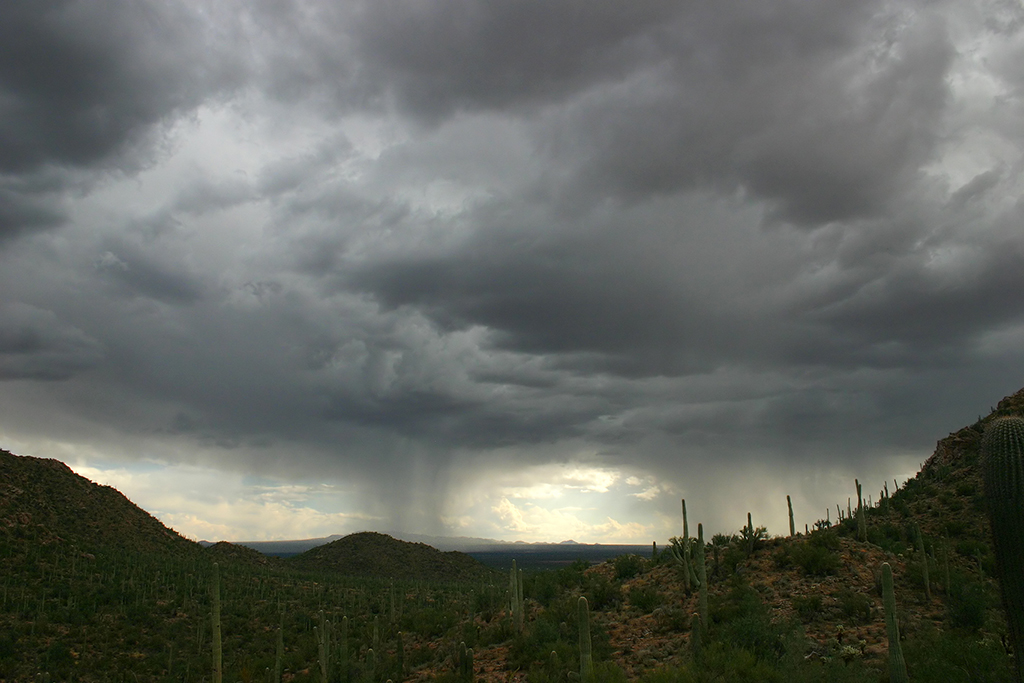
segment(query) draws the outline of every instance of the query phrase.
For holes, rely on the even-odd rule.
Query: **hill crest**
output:
[[[344,575],[382,577],[396,579],[439,581],[458,581],[478,578],[493,572],[470,556],[457,551],[443,552],[423,543],[402,541],[378,532],[359,532],[311,549],[289,560],[297,566],[308,569],[330,570]]]

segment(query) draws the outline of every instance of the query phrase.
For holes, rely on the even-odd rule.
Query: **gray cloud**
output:
[[[223,49],[197,12],[183,5],[121,2],[116,0],[96,3],[55,0],[36,2],[18,0],[5,4],[3,28],[0,32],[0,86],[8,103],[0,120],[0,170],[10,172],[36,168],[45,163],[87,165],[106,159],[148,133],[148,128],[173,112],[195,106],[214,89],[230,84],[234,75],[225,65],[217,63]]]
[[[650,473],[669,490],[712,487],[706,464],[786,473],[886,469],[891,458],[910,459],[1020,385],[1024,248],[1021,238],[1020,24],[1014,12],[949,4],[779,0],[763,3],[435,2],[253,3],[231,14],[190,4],[16,3],[0,10],[0,92],[10,104],[0,122],[0,374],[25,393],[0,426],[14,434],[57,434],[69,443],[162,444],[186,460],[192,445],[220,455],[219,466],[359,479],[372,500],[387,490],[411,502],[394,517],[408,522],[441,513],[453,472],[475,462],[480,469],[586,458],[592,463]],[[436,496],[415,494],[425,477]]]
[[[0,379],[5,380],[21,379],[50,381],[65,380],[97,364],[102,359],[102,347],[98,342],[70,324],[60,321],[54,313],[21,303],[11,303],[0,307]]]
[[[100,166],[111,168],[138,168],[147,165],[160,144],[159,125],[193,108],[209,96],[240,83],[241,63],[228,55],[230,36],[213,34],[196,6],[108,1],[45,0],[41,2],[17,0],[5,4],[0,35],[0,97],[5,102],[0,115],[0,170],[8,179],[42,174],[70,188],[77,182],[58,170]],[[0,214],[0,239],[60,225],[65,217],[50,205],[52,199],[18,180],[7,190],[0,176],[5,208]]]

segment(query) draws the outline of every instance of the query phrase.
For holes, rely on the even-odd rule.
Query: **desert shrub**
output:
[[[955,490],[958,495],[968,497],[973,496],[976,492],[976,485],[972,482],[962,482],[957,485]]]
[[[800,568],[805,574],[818,576],[834,574],[840,565],[840,559],[835,549],[839,548],[839,540],[836,535],[826,531],[817,531],[812,534],[807,542],[791,545],[787,553],[790,563]]]
[[[621,601],[621,589],[619,585],[614,583],[604,576],[600,574],[595,573],[587,576],[584,588],[585,594],[588,599],[589,605],[592,610],[600,610],[605,609]]]
[[[442,636],[455,625],[456,615],[452,610],[445,610],[434,607],[430,607],[418,610],[410,615],[406,621],[406,630],[428,638],[434,638]]]
[[[745,561],[747,556],[745,551],[735,545],[730,545],[722,554],[720,567],[723,573],[727,576],[731,575],[736,571],[736,567]]]
[[[798,549],[794,554],[795,563],[808,575],[827,575],[834,574],[840,565],[840,559],[837,554],[824,548],[811,545],[807,545]]]
[[[673,606],[662,606],[654,609],[652,615],[655,620],[655,627],[660,632],[684,632],[689,631],[691,615],[685,610],[679,607]]]
[[[729,591],[722,595],[712,596],[710,611],[712,616],[712,642],[725,643],[752,656],[758,661],[776,662],[785,654],[787,631],[782,625],[772,623],[769,613],[756,589],[744,583],[739,575],[732,580]]]
[[[964,534],[967,530],[967,526],[965,522],[958,519],[948,520],[944,525],[944,531],[947,536],[952,537],[958,537]]]
[[[947,612],[950,624],[954,627],[976,632],[984,626],[986,618],[986,612],[989,605],[989,597],[984,586],[979,583],[971,581],[961,576],[951,577],[951,585],[948,590],[946,602]]]
[[[871,619],[871,602],[868,597],[849,588],[844,588],[834,595],[843,614],[862,623],[868,623]]]
[[[639,556],[634,554],[627,554],[615,558],[614,563],[616,578],[621,580],[631,578],[641,573],[644,567],[645,560]]]
[[[960,555],[974,559],[979,553],[983,555],[988,553],[988,546],[983,542],[974,538],[968,538],[957,541],[956,550]]]
[[[524,589],[527,595],[534,599],[542,606],[546,606],[563,591],[560,573],[551,571],[543,571],[541,572],[532,572],[524,577]]]
[[[893,554],[901,554],[906,552],[907,546],[903,539],[903,532],[899,526],[890,522],[870,525],[868,529],[868,541]]]
[[[838,551],[841,546],[839,538],[836,534],[826,530],[827,531],[818,531],[812,532],[808,539],[808,543],[815,547],[819,547],[834,551]]]
[[[909,673],[915,683],[1011,683],[1013,679],[1011,660],[999,640],[991,636],[980,640],[976,637],[966,637],[963,631],[954,630],[941,632],[929,626],[907,639],[903,647]]]
[[[628,597],[630,604],[644,613],[649,613],[664,602],[664,596],[654,586],[634,586],[629,590]]]
[[[822,610],[822,596],[815,594],[806,596],[795,596],[791,599],[791,603],[794,609],[803,622],[808,622],[812,621],[819,616]]]
[[[737,575],[730,580],[730,586],[728,591],[724,593],[710,596],[710,610],[712,623],[725,623],[739,618],[745,615],[755,613],[764,608],[760,596],[756,590],[744,582],[741,576]]]

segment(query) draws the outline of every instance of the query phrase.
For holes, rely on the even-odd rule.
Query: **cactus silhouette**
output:
[[[594,674],[591,644],[591,636],[589,624],[589,607],[587,599],[581,595],[578,602],[580,664],[580,678],[583,683],[592,683]]]
[[[796,535],[793,510],[791,498],[788,494],[787,497],[787,501],[789,520],[790,535],[791,537]]]
[[[896,606],[892,571],[889,563],[883,563],[882,572],[883,605],[884,609],[886,626],[889,644],[889,674],[891,683],[909,683],[905,660],[901,648],[899,631],[896,613]]]
[[[1017,417],[1002,417],[989,424],[983,437],[981,451],[981,466],[991,525],[997,568],[1009,630],[1014,650],[1017,682],[1024,680],[1024,593],[1024,419]]]
[[[214,683],[222,683],[222,651],[221,626],[220,581],[219,563],[213,563],[212,598],[212,625],[213,647],[213,679]]]

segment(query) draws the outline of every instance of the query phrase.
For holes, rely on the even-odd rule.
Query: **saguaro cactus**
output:
[[[699,583],[699,589],[698,602],[702,627],[708,623],[708,592],[704,542],[702,524],[698,524],[698,534],[696,548],[697,571]]]
[[[752,524],[752,517],[750,512],[747,513],[747,533],[746,537],[747,545],[747,554],[749,555],[753,553],[756,538],[754,528]]]
[[[1024,681],[1024,419],[1017,417],[1002,417],[989,424],[983,437],[981,451],[981,466],[991,526],[996,563],[1007,621],[1014,649],[1017,681]]]
[[[338,646],[338,658],[340,669],[341,680],[344,682],[349,680],[350,663],[349,656],[348,620],[347,616],[342,616],[339,641]]]
[[[578,619],[580,662],[580,675],[581,683],[592,683],[594,674],[591,644],[591,637],[589,623],[589,606],[586,597],[580,596],[578,603]]]
[[[274,675],[273,679],[274,683],[281,683],[282,674],[283,672],[282,663],[284,647],[283,640],[283,612],[281,618],[281,623],[277,630],[275,660]]]
[[[213,683],[222,683],[223,678],[222,663],[221,616],[219,563],[213,563],[212,592],[212,626],[213,648]]]
[[[923,535],[919,526],[917,527],[917,541],[918,551],[921,557],[922,569],[922,575],[927,603],[931,603],[931,592],[929,572],[928,559],[924,543]]]
[[[517,569],[516,560],[513,559],[510,574],[510,609],[512,613],[513,625],[516,631],[519,632],[523,631],[524,619],[523,579],[522,570]]]
[[[687,593],[691,590],[690,561],[690,546],[687,515],[685,499],[681,499],[682,507],[683,531],[683,574],[684,588]]]
[[[694,613],[691,615],[690,632],[690,644],[692,660],[695,664],[699,664],[702,660],[703,652],[703,638],[702,633],[704,626],[701,617],[699,613]]]
[[[858,480],[855,479],[855,483],[858,497],[857,519],[858,529],[858,538],[863,542],[867,542],[866,519],[866,512],[862,495],[862,487]]]
[[[888,662],[890,679],[890,683],[909,683],[905,660],[901,649],[899,631],[896,613],[896,608],[893,579],[891,568],[888,563],[883,563],[882,571],[883,604],[885,615],[886,627],[889,644],[889,657]]]
[[[789,520],[790,535],[791,537],[796,535],[792,502],[791,501],[791,497],[787,494],[787,501]]]
[[[459,676],[464,681],[472,682],[474,678],[474,664],[473,662],[474,652],[472,648],[468,648],[465,642],[460,642],[458,660],[457,664]]]
[[[331,644],[330,623],[326,618],[324,611],[320,610],[318,615],[319,619],[319,627],[315,626],[313,630],[317,640],[318,648],[318,661],[323,683],[329,683],[330,679],[330,662]]]

